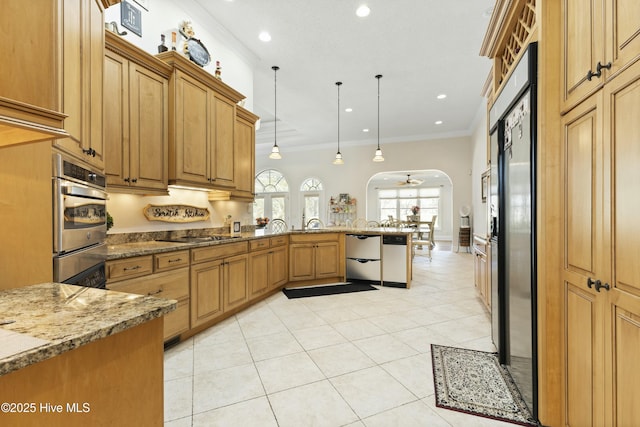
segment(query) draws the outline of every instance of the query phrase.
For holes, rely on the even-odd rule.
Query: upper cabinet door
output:
[[[145,68],[132,63],[129,68],[130,114],[130,168],[133,186],[147,190],[158,190],[162,193],[167,191],[168,171],[168,79]]]
[[[612,66],[605,76],[612,78],[618,75],[620,71],[627,68],[640,58],[640,2],[637,0],[607,0],[606,3],[606,40],[605,50],[607,63],[611,62]]]
[[[234,187],[234,171],[235,167],[234,158],[234,150],[235,107],[234,103],[220,96],[213,96],[213,102],[215,106],[213,109],[215,115],[212,121],[214,128],[215,141],[211,141],[214,148],[211,163],[213,169],[212,174],[216,187]]]
[[[210,132],[208,116],[210,105],[208,101],[209,91],[207,87],[184,73],[177,71],[175,78],[175,108],[174,136],[170,148],[170,181],[178,183],[210,184],[208,153],[209,155],[209,138]]]
[[[64,38],[62,32],[65,24],[78,30],[80,23],[80,16],[76,11],[71,22],[65,22],[66,1],[36,0],[26,3],[21,0],[3,0],[1,4],[0,27],[4,36],[0,48],[0,57],[4,58],[0,74],[0,146],[2,146],[66,136],[65,126],[66,118],[62,103],[62,46]],[[72,37],[79,43],[80,30]],[[78,9],[75,4],[68,7]]]
[[[62,73],[62,96],[61,101],[62,111],[69,116],[65,120],[65,128],[71,137],[55,140],[54,145],[70,154],[99,168],[104,169],[103,113],[102,98],[103,94],[104,40],[104,24],[102,3],[92,0],[61,0],[62,20],[62,54],[60,58]]]
[[[601,87],[605,82],[614,78],[640,58],[640,3],[636,0],[592,0],[588,2],[581,0],[563,0],[562,6],[563,38],[562,52],[563,56],[563,113],[568,111]]]
[[[603,79],[593,76],[589,77],[589,73],[596,71],[598,62],[602,63],[605,59],[604,42],[603,0],[592,0],[588,2],[581,0],[562,0],[562,34],[564,41],[562,48],[563,100],[563,112],[568,111],[603,85]]]

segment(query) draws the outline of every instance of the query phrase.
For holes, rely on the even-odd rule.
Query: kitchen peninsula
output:
[[[0,400],[3,404],[0,420],[1,425],[39,426],[134,425],[163,425],[163,367],[162,316],[175,309],[176,301],[57,283],[44,283],[35,285],[0,291]]]
[[[406,235],[405,265],[392,267],[406,269],[406,287],[410,287],[411,273],[411,234],[413,230],[390,228],[359,229],[335,227],[325,229],[299,230],[273,234],[264,230],[244,232],[239,235],[214,234],[220,230],[202,229],[173,232],[129,233],[110,236],[107,263],[107,288],[124,292],[170,298],[178,301],[177,309],[165,317],[164,338],[168,344],[190,337],[243,310],[286,287],[295,287],[344,282],[346,278],[345,235],[352,233],[383,236],[388,235]],[[384,272],[384,258],[381,262]]]

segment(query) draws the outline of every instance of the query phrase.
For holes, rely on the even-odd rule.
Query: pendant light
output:
[[[378,83],[378,130],[377,141],[378,139],[377,147],[374,158],[373,159],[374,162],[382,162],[384,161],[384,157],[382,155],[382,151],[380,147],[380,79],[384,76],[380,75],[376,75],[375,78],[377,79]]]
[[[278,66],[272,66],[272,70],[274,71],[274,144],[272,148],[271,152],[269,156],[270,159],[282,159],[279,148],[277,144],[277,80],[276,75],[279,68]]]
[[[345,163],[344,162],[340,150],[340,118],[339,120],[340,114],[340,87],[342,84],[342,82],[336,82],[338,96],[337,97],[338,116],[337,117],[337,143],[338,149],[333,164],[337,165],[341,165]]]

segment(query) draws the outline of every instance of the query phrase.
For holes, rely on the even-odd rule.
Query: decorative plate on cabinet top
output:
[[[199,39],[191,38],[186,41],[188,49],[188,53],[189,57],[193,62],[202,67],[206,66],[211,62],[211,58],[209,52]]]

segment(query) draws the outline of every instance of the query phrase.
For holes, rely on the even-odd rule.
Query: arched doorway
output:
[[[451,178],[441,170],[431,169],[429,170],[414,170],[383,172],[377,173],[370,178],[367,185],[367,198],[366,202],[367,218],[374,219],[386,219],[388,215],[392,215],[396,218],[403,219],[412,214],[410,206],[420,206],[424,215],[430,216],[434,214],[438,215],[435,230],[435,239],[443,241],[453,241],[453,187]]]

